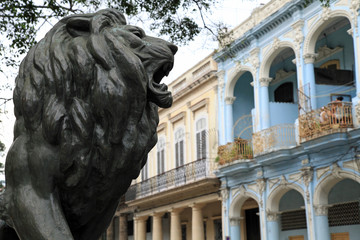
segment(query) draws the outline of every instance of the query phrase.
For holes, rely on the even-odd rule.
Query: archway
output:
[[[315,90],[316,106],[312,106],[313,109],[318,109],[329,104],[332,101],[336,99],[339,95],[343,97],[343,102],[351,102],[352,98],[356,96],[355,77],[355,66],[354,45],[353,38],[351,34],[351,28],[352,30],[350,19],[346,12],[340,11],[331,12],[328,20],[324,21],[318,21],[310,30],[305,40],[304,47],[304,54],[312,54],[316,53],[313,65],[314,71],[315,86],[309,86],[316,89]]]
[[[236,240],[261,240],[261,233],[259,207],[257,196],[255,194],[248,192],[240,192],[234,199],[231,204],[229,209],[230,227],[230,238]]]

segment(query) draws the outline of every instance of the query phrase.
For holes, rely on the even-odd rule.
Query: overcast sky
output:
[[[174,80],[191,67],[208,55],[215,49],[217,48],[217,43],[211,39],[210,35],[203,33],[192,42],[189,45],[180,47],[175,57],[175,62],[174,67],[169,76],[162,81],[168,83]],[[254,8],[260,6],[260,4],[268,2],[270,0],[220,0],[217,5],[212,11],[211,17],[214,22],[220,21],[225,23],[231,29],[236,26],[249,17]],[[1,106],[2,111],[7,111],[7,114],[1,114],[0,117],[2,121],[0,124],[0,140],[5,143],[7,149],[9,148],[12,142],[13,138],[12,130],[15,119],[13,115],[13,104],[8,102],[5,106]],[[6,81],[11,87],[13,85],[16,73],[7,72],[5,75],[0,75],[2,83]],[[52,26],[47,26],[41,31],[37,37],[39,41]],[[12,91],[1,91],[1,97],[12,97]],[[5,162],[5,156],[0,156],[0,161]],[[148,30],[144,29],[147,34],[148,34]]]

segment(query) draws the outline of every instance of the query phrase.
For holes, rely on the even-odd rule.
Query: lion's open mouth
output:
[[[160,83],[163,78],[163,77],[168,76],[173,67],[173,62],[166,62],[166,63],[160,66],[154,73],[152,78],[149,83],[148,88],[148,97],[149,101],[153,102],[159,106],[159,107],[166,108],[171,107],[172,103],[172,96],[170,91],[166,91],[168,90],[168,88],[166,84],[160,84]]]

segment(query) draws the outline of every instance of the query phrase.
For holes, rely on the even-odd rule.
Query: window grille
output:
[[[328,216],[329,226],[338,226],[351,225],[360,224],[360,205],[359,201],[355,201],[357,202],[351,202],[347,203],[337,204],[333,206],[328,209]]]
[[[283,212],[281,215],[281,227],[282,231],[292,230],[299,229],[303,229],[307,228],[306,215],[305,210],[297,210],[293,211]]]

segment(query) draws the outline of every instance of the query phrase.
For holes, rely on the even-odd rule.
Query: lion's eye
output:
[[[142,38],[143,36],[142,32],[139,30],[133,30],[132,33],[137,36],[137,37]]]

